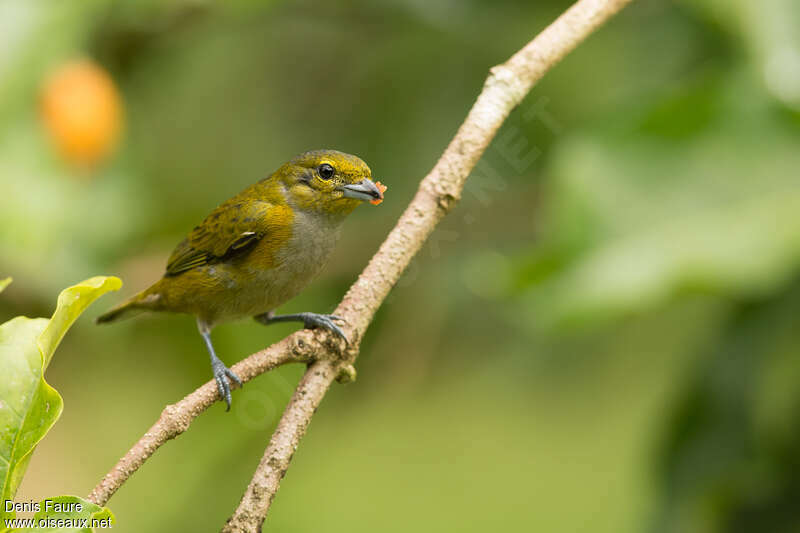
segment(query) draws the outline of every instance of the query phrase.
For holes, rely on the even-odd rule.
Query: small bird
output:
[[[250,316],[262,324],[289,321],[303,322],[305,328],[324,328],[347,340],[345,334],[335,322],[343,319],[334,315],[307,312],[275,316],[274,309],[298,294],[321,271],[334,248],[342,222],[362,202],[381,203],[385,186],[372,182],[370,168],[358,157],[333,150],[315,150],[298,155],[268,177],[248,187],[216,208],[177,245],[168,260],[165,273],[160,280],[98,318],[97,323],[106,323],[147,311],[165,311],[193,314],[210,355],[213,374],[220,394],[230,410],[231,403],[230,380],[241,386],[241,379],[223,363],[216,354],[210,337],[211,329],[220,322]]]

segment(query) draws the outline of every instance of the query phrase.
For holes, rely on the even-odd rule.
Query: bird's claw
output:
[[[235,382],[241,388],[243,384],[241,380],[236,373],[235,373],[230,369],[226,367],[225,369],[225,373],[229,379],[233,382]]]
[[[329,315],[313,313],[303,313],[304,324],[305,329],[324,328],[336,334],[349,344],[349,340],[343,331],[334,321],[335,320],[346,322],[343,318],[336,315]]]
[[[240,387],[242,386],[242,381],[237,375],[220,361],[218,363],[212,364],[212,369],[220,397],[225,401],[227,406],[226,411],[230,411],[232,400],[230,384],[235,383]]]

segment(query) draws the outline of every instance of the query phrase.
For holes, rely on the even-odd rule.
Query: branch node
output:
[[[291,346],[291,352],[295,357],[300,358],[306,355],[308,349],[305,341],[301,335],[296,335],[295,339]]]
[[[490,70],[490,74],[487,79],[485,87],[490,90],[495,91],[499,89],[504,97],[511,101],[511,108],[515,107],[522,101],[529,91],[529,85],[515,70],[503,64],[494,66]],[[502,84],[502,88],[497,86]]]
[[[460,195],[441,191],[437,193],[437,205],[443,212],[443,214],[449,213],[453,209],[460,199]]]
[[[336,381],[341,384],[347,384],[355,381],[357,376],[357,372],[355,368],[352,364],[347,364],[340,369],[338,374],[336,378]]]

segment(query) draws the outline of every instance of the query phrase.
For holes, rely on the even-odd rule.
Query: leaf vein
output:
[[[7,398],[0,396],[0,400],[2,400],[2,403],[0,403],[0,409],[4,406],[8,408],[12,413],[16,415],[18,419],[22,419],[23,417],[9,402]]]

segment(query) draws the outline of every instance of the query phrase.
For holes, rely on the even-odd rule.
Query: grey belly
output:
[[[249,266],[245,262],[241,265],[231,265],[231,268],[246,269],[245,276],[237,276],[240,281],[230,288],[236,297],[230,299],[227,308],[217,310],[216,322],[265,313],[274,309],[291,299],[306,287],[324,268],[334,249],[337,236],[329,234],[324,238],[316,238],[303,232],[299,232],[290,238],[286,246],[275,258],[275,267],[264,270]]]

